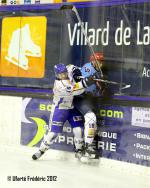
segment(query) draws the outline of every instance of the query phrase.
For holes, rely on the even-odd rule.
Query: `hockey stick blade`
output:
[[[127,85],[125,86],[119,89],[122,89],[120,90],[126,89],[131,87],[131,85]]]
[[[72,10],[73,9],[73,5],[62,5],[60,8],[60,10],[66,10],[67,9]]]

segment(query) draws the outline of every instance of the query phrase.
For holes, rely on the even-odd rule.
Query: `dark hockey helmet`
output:
[[[54,70],[56,78],[61,79],[67,79],[68,77],[68,73],[66,65],[59,63],[61,64],[58,64],[54,66]]]

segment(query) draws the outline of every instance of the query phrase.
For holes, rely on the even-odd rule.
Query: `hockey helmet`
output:
[[[67,79],[68,77],[68,73],[66,65],[65,65],[61,63],[60,63],[54,66],[54,68],[55,76],[59,79]]]
[[[99,71],[99,70],[102,66],[102,65],[104,58],[104,57],[102,52],[96,52],[98,53],[94,53],[94,54],[90,56],[90,60],[95,68],[95,69]]]
[[[96,52],[98,53],[94,53],[94,54],[90,56],[90,61],[96,61],[97,60],[98,61],[103,61],[104,60],[104,56],[102,52]],[[96,60],[94,59],[96,58]]]

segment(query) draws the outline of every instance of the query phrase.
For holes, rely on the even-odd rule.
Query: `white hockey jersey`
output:
[[[83,93],[85,91],[85,87],[84,89],[82,82],[74,83],[72,83],[69,79],[67,80],[55,80],[53,90],[54,94],[53,101],[53,106],[54,104],[55,108],[62,109],[72,109],[74,107],[73,104],[73,98],[75,95],[79,95]]]
[[[55,80],[53,90],[54,95],[53,100],[53,108],[66,109],[72,109],[74,107],[73,104],[73,97],[76,95],[78,95],[82,94],[85,90],[85,86],[83,86],[83,81],[76,83],[73,79],[72,73],[75,66],[70,64],[71,65],[67,65],[68,77],[70,78],[67,80]]]

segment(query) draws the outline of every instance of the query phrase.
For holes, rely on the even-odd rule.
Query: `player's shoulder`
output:
[[[67,67],[67,71],[68,70],[80,69],[81,68],[77,66],[72,64],[69,64],[65,67]]]
[[[88,62],[86,63],[82,66],[81,71],[87,70],[86,71],[86,73],[88,69],[89,71],[87,72],[92,71],[93,71],[93,66],[91,62]]]
[[[71,85],[71,84],[70,80],[55,80],[54,87],[52,88],[58,91],[60,91],[60,93],[63,92],[66,87],[67,86]]]
[[[75,67],[74,66],[73,64],[69,64],[65,67],[67,67],[67,69],[71,69]]]
[[[55,84],[58,85],[56,84],[60,85],[64,85],[71,84],[71,81],[68,79],[64,80],[55,80]]]
[[[88,62],[86,63],[81,67],[92,67],[92,66],[91,62]]]

